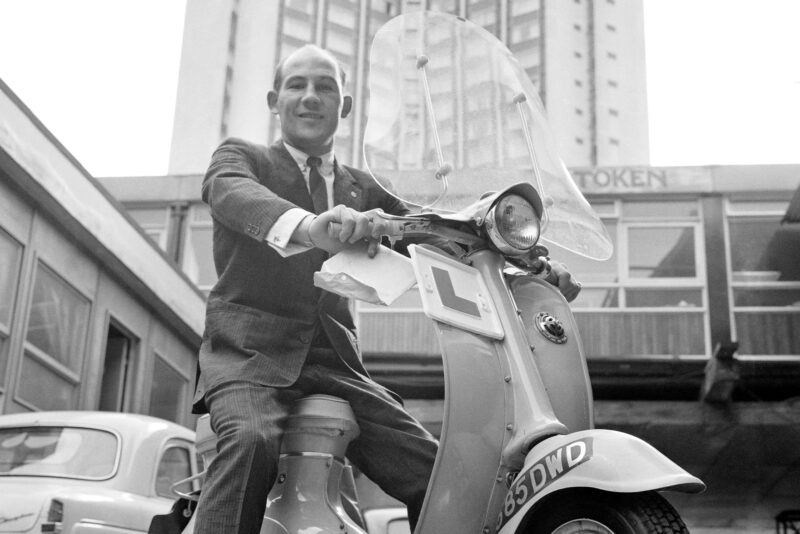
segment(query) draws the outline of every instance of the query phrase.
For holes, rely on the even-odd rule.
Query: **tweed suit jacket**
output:
[[[202,198],[210,207],[213,223],[213,256],[218,279],[208,298],[205,329],[199,355],[199,374],[193,409],[195,413],[205,413],[204,395],[207,390],[224,382],[243,381],[276,387],[288,386],[296,382],[314,338],[323,331],[331,345],[348,366],[363,374],[367,374],[360,361],[353,323],[346,299],[313,286],[313,274],[328,256],[324,251],[313,249],[283,258],[264,240],[270,229],[283,213],[296,206],[313,212],[313,203],[302,173],[281,140],[268,147],[232,138],[224,141],[214,153],[202,186]],[[389,213],[404,214],[409,211],[404,204],[376,184],[370,175],[356,169],[334,164],[334,201],[359,211],[380,208]]]

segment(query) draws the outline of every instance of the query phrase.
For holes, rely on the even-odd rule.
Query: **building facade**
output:
[[[192,427],[195,421],[190,411],[203,318],[204,298],[191,282],[126,214],[123,208],[94,180],[33,115],[5,84],[0,81],[0,244],[0,413],[83,409],[151,414]]]
[[[482,26],[508,46],[542,97],[558,151],[579,187],[604,222],[616,250],[607,262],[595,262],[553,246],[551,256],[565,263],[583,284],[583,292],[572,305],[579,325],[594,390],[597,426],[627,431],[647,440],[708,484],[709,490],[701,496],[669,496],[695,532],[773,532],[776,513],[796,506],[800,488],[800,415],[796,403],[800,389],[800,226],[786,217],[789,201],[800,182],[800,165],[649,167],[642,6],[641,0],[285,0],[272,2],[249,0],[191,1],[188,5],[169,176],[103,179],[103,183],[128,209],[129,213],[204,292],[216,281],[211,254],[212,221],[207,207],[199,199],[200,184],[212,150],[228,135],[266,144],[277,137],[278,126],[265,107],[276,61],[308,42],[330,49],[345,67],[356,106],[337,137],[336,154],[339,161],[360,165],[371,90],[398,91],[398,81],[371,71],[368,50],[378,29],[397,14],[424,9],[458,14]],[[440,429],[444,391],[442,366],[433,328],[413,290],[389,307],[354,304],[364,362],[375,379],[402,394],[410,411],[435,433]],[[483,158],[486,168],[502,168],[510,153],[489,149],[477,138],[463,137],[450,145],[457,158]],[[408,150],[397,166],[369,167],[393,180],[425,160]],[[368,506],[382,503],[377,492],[359,492]],[[448,91],[431,98],[448,101]]]
[[[426,9],[456,14],[472,21],[494,34],[514,53],[543,98],[562,158],[571,166],[647,165],[649,153],[642,0],[406,0],[280,0],[272,3],[255,0],[198,0],[188,1],[169,171],[172,175],[203,172],[211,153],[224,137],[235,136],[266,144],[276,137],[278,126],[266,107],[266,95],[272,84],[272,75],[276,62],[304,44],[315,43],[330,50],[346,69],[350,94],[354,95],[354,109],[339,131],[336,147],[337,157],[344,163],[362,164],[361,146],[369,99],[369,54],[373,36],[384,23],[401,13]]]
[[[774,515],[795,506],[800,490],[800,413],[796,401],[800,394],[800,224],[785,221],[792,194],[800,184],[800,165],[688,167],[575,167],[570,173],[605,224],[615,246],[614,256],[602,263],[551,247],[551,256],[565,263],[583,284],[583,290],[573,304],[594,390],[596,425],[640,436],[707,483],[709,490],[701,496],[668,495],[695,532],[774,532]],[[403,395],[407,407],[435,433],[440,430],[444,387],[442,363],[433,326],[424,313],[415,289],[387,308],[356,302],[356,318],[364,361],[373,378]],[[215,281],[211,253],[211,217],[199,197],[202,174],[164,177],[106,178],[101,181],[160,246],[171,251],[190,277],[207,291]],[[367,505],[386,504],[370,487],[360,487],[359,494]]]

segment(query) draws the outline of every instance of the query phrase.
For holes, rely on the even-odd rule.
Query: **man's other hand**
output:
[[[572,302],[577,297],[581,290],[582,286],[567,269],[565,265],[554,260],[550,260],[551,271],[547,278],[549,282],[556,286],[568,302]]]
[[[367,250],[369,257],[374,257],[377,252],[381,237],[386,231],[387,227],[383,219],[375,216],[375,212],[381,210],[373,210],[362,213],[342,205],[338,205],[333,208],[318,215],[311,223],[309,227],[309,239],[314,246],[333,254],[360,242],[365,241],[369,243]]]

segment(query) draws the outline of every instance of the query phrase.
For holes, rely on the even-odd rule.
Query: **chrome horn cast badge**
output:
[[[565,330],[561,322],[552,315],[546,312],[539,312],[534,319],[534,324],[539,332],[546,338],[552,342],[559,344],[564,344],[567,340]]]

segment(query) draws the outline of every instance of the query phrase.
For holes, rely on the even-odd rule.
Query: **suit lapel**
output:
[[[334,169],[334,205],[342,204],[358,211],[362,211],[365,200],[362,188],[357,181],[347,169],[335,162]]]

